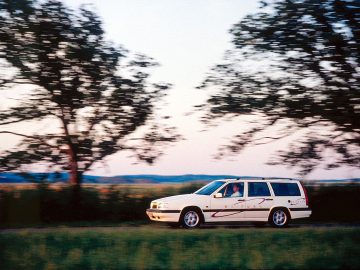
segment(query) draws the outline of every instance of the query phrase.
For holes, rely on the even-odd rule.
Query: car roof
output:
[[[300,179],[286,178],[257,178],[253,177],[255,178],[237,178],[221,179],[220,181],[232,182],[247,181],[260,181],[278,182],[293,182],[300,181]]]

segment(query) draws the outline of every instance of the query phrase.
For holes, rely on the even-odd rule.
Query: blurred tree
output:
[[[155,113],[160,109],[159,102],[169,87],[169,84],[153,84],[148,81],[149,74],[145,69],[157,65],[153,60],[141,55],[130,56],[124,48],[117,47],[105,40],[102,25],[98,16],[89,9],[81,8],[79,12],[74,12],[58,1],[0,0],[0,61],[2,72],[0,79],[0,89],[10,89],[17,92],[19,84],[28,88],[29,97],[18,102],[12,107],[0,110],[0,134],[9,134],[22,137],[22,141],[15,149],[3,151],[0,155],[0,170],[16,171],[29,164],[40,162],[52,165],[54,170],[68,170],[70,174],[70,183],[80,185],[82,176],[94,163],[102,160],[107,156],[122,150],[132,150],[139,159],[151,163],[162,153],[160,147],[179,138],[174,129],[165,125],[163,119]],[[48,121],[52,120],[51,132],[42,131],[38,134],[20,133],[9,130],[12,124],[26,122],[28,126],[33,121]]]
[[[231,117],[243,115],[252,115],[251,128],[238,135],[227,145],[221,148],[220,155],[239,152],[246,146],[269,143],[284,138],[301,138],[291,142],[288,149],[278,151],[268,164],[284,164],[300,168],[302,174],[307,174],[322,163],[329,169],[343,164],[360,167],[360,68],[359,64],[360,46],[360,0],[276,0],[263,1],[259,11],[246,17],[231,29],[234,47],[226,52],[224,62],[214,67],[200,87],[212,91],[206,103],[198,106],[200,110],[205,110],[208,114],[202,118],[205,123],[213,123],[215,119],[227,119]]]

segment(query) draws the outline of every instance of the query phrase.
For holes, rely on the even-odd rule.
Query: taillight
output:
[[[309,203],[307,191],[303,183],[301,181],[300,183],[303,189],[305,197],[307,207],[308,205],[309,207]]]

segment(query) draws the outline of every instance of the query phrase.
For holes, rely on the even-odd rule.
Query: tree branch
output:
[[[31,139],[37,140],[48,146],[52,148],[54,148],[54,147],[59,149],[59,147],[57,146],[52,145],[47,142],[46,141],[46,140],[37,136],[33,136],[19,133],[15,132],[7,131],[0,131],[0,134],[9,134],[26,138]],[[54,138],[59,137],[57,138],[61,138],[61,136],[53,136]]]
[[[19,119],[17,120],[9,121],[0,123],[0,126],[5,125],[17,123],[28,120],[32,120],[30,119]]]
[[[0,134],[10,134],[23,137],[27,138],[36,139],[40,139],[39,137],[35,136],[28,135],[15,132],[7,131],[0,131]]]

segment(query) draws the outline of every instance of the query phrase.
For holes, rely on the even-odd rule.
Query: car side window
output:
[[[227,198],[232,197],[243,197],[244,195],[244,184],[243,182],[239,182],[237,183],[230,183],[224,187],[218,192],[221,193],[222,193],[223,197]]]
[[[299,188],[297,184],[295,183],[271,183],[272,188],[275,194],[275,196],[301,196]]]
[[[271,194],[268,186],[266,182],[249,182],[248,185],[248,196],[250,197],[271,196]]]

